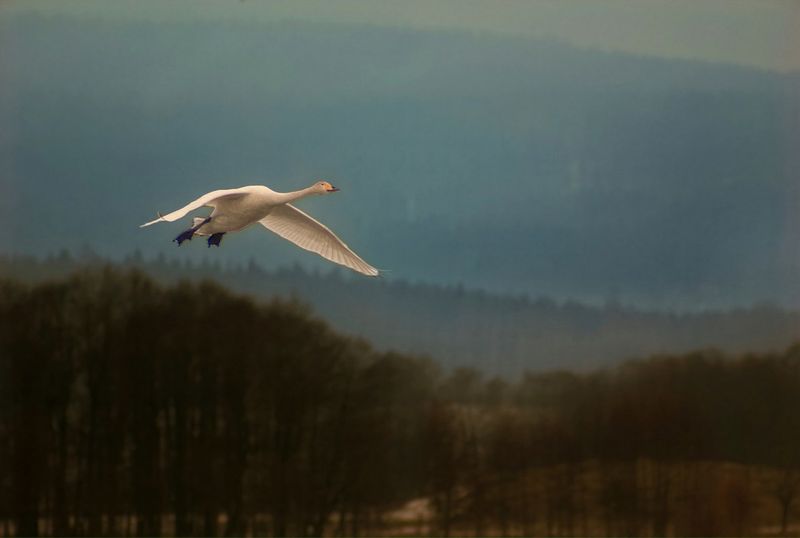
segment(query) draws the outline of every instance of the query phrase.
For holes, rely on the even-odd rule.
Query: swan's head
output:
[[[315,191],[321,194],[325,194],[335,192],[339,190],[339,189],[335,187],[330,183],[323,180],[316,183],[313,185]]]

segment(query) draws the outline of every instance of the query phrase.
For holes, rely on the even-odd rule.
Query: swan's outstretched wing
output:
[[[367,263],[356,254],[327,227],[300,210],[289,204],[282,204],[274,207],[268,215],[259,221],[264,227],[304,249],[318,254],[324,258],[369,276],[379,276],[379,271]]]
[[[181,218],[190,212],[203,206],[209,206],[214,207],[217,201],[224,198],[229,200],[236,197],[244,196],[248,193],[242,189],[223,189],[210,192],[191,202],[185,206],[163,216],[159,214],[159,218],[141,225],[140,227],[145,227],[160,222],[171,222]]]

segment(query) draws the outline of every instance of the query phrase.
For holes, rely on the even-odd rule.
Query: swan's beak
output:
[[[331,185],[329,189],[327,189],[327,192],[336,192],[341,190]]]

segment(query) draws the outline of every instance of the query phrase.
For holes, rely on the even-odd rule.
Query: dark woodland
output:
[[[161,285],[142,272],[106,268],[35,284],[3,279],[0,289],[0,534],[14,536],[87,535],[271,535],[550,535],[731,536],[797,534],[800,487],[800,346],[773,353],[733,355],[713,350],[652,357],[594,371],[525,373],[509,381],[468,368],[444,369],[431,359],[376,350],[364,341],[338,334],[298,301],[258,301],[235,294],[210,281]]]
[[[121,268],[142,270],[162,284],[171,285],[183,280],[213,279],[232,291],[267,300],[277,297],[293,297],[307,304],[336,331],[366,339],[377,349],[434,357],[444,369],[471,367],[490,375],[514,378],[526,371],[548,371],[554,369],[590,369],[613,366],[624,360],[661,353],[679,354],[712,347],[733,355],[755,350],[782,350],[800,339],[800,311],[765,303],[731,309],[655,310],[622,303],[612,297],[597,306],[572,300],[556,300],[551,296],[503,295],[457,285],[445,286],[393,278],[383,279],[350,278],[336,269],[324,272],[310,271],[298,265],[270,271],[254,261],[247,263],[222,263],[213,257],[198,263],[182,257],[145,257],[136,251],[113,265]],[[87,249],[76,254],[65,250],[49,258],[0,254],[0,276],[32,283],[66,277],[110,262]]]

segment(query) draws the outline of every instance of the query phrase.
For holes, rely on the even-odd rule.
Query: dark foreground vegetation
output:
[[[295,302],[256,303],[208,282],[162,287],[143,274],[108,269],[34,286],[8,281],[0,283],[0,528],[2,535],[289,535],[464,534],[487,535],[746,535],[797,532],[796,497],[800,496],[800,345],[781,353],[731,357],[710,351],[630,362],[612,370],[583,374],[564,372],[524,375],[514,382],[485,378],[476,370],[441,371],[431,360],[374,351],[366,343],[339,336]]]

